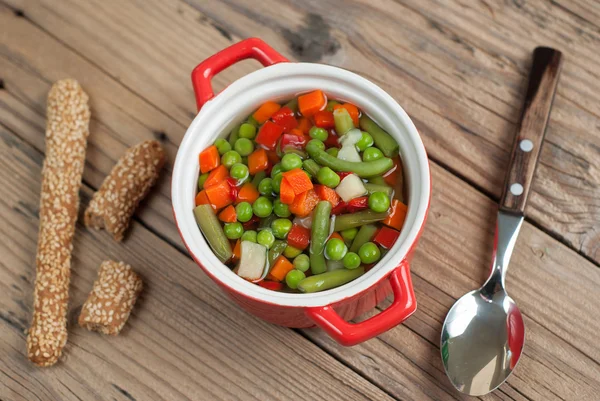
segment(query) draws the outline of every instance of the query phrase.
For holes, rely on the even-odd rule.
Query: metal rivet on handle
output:
[[[514,196],[518,196],[522,194],[524,189],[522,185],[518,183],[512,183],[510,187],[510,191]]]
[[[525,139],[520,142],[520,149],[525,152],[529,152],[533,149],[533,145],[534,146],[532,141],[527,139]]]

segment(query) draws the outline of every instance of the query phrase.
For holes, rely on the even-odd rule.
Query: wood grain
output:
[[[385,393],[293,331],[267,324],[250,316],[235,306],[190,259],[137,223],[133,224],[131,238],[121,246],[104,233],[87,230],[80,225],[77,230],[73,256],[72,299],[69,315],[70,339],[61,361],[55,368],[43,370],[33,366],[26,358],[24,331],[30,319],[34,271],[32,260],[35,256],[41,163],[44,156],[0,126],[0,186],[8,190],[0,201],[0,211],[6,228],[0,231],[0,250],[4,256],[0,265],[0,379],[0,399],[17,400],[135,399],[141,400],[256,399],[298,399],[313,400],[317,397],[342,400],[391,399]],[[87,331],[76,324],[80,308],[90,290],[100,262],[110,258],[129,262],[144,279],[145,288],[127,324],[118,337],[108,337]],[[88,199],[91,192],[88,187],[83,193]]]

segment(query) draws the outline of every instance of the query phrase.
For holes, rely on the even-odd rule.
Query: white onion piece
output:
[[[340,137],[338,141],[343,146],[352,146],[356,144],[362,137],[362,132],[358,129],[352,129]]]
[[[312,213],[307,216],[303,217],[295,217],[293,221],[294,224],[297,224],[305,228],[310,229],[312,228],[312,221],[313,217]]]
[[[353,144],[351,145],[346,145],[345,143],[339,151],[337,157],[338,159],[353,162],[361,162],[362,160],[358,152]]]
[[[357,197],[365,195],[367,191],[363,184],[363,182],[358,176],[354,174],[350,174],[344,178],[336,188],[335,190],[337,194],[341,197],[343,201],[347,202]]]
[[[267,249],[262,245],[249,241],[242,241],[241,246],[241,253],[240,262],[235,271],[239,276],[247,280],[255,282],[260,281],[268,274],[267,253]]]

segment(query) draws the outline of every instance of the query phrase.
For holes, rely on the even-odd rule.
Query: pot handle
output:
[[[200,110],[204,104],[215,96],[211,84],[211,80],[215,75],[239,61],[250,58],[257,60],[265,67],[282,62],[290,61],[280,54],[260,39],[256,38],[248,38],[230,46],[208,58],[195,67],[191,74],[198,110]]]
[[[409,264],[404,260],[388,277],[393,291],[394,299],[391,305],[385,310],[367,320],[355,324],[347,322],[335,311],[331,305],[306,309],[307,316],[339,343],[346,346],[353,346],[377,336],[401,323],[415,312],[417,306],[410,275]]]

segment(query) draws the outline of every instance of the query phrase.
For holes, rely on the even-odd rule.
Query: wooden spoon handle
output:
[[[500,209],[523,215],[541,149],[562,64],[562,54],[555,49],[544,47],[537,47],[533,54],[533,62],[529,78],[529,83],[523,109],[520,125],[513,146],[509,169],[500,202]]]

